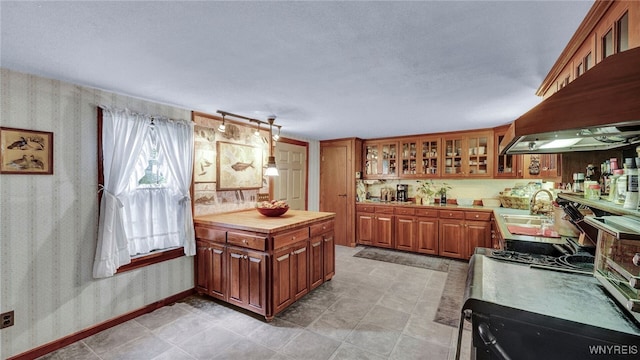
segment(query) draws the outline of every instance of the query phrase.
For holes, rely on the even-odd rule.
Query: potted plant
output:
[[[446,195],[448,190],[452,189],[452,187],[446,183],[442,183],[442,184],[438,190],[437,189],[436,194],[440,195],[440,205],[446,205],[447,201],[447,197]]]
[[[428,204],[432,204],[434,201],[434,196],[436,193],[436,187],[432,180],[427,181],[416,181],[420,184],[417,189],[418,194],[418,198],[422,199],[421,203]]]

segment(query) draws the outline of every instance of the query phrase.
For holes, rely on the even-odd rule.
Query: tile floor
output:
[[[324,284],[294,304],[269,323],[258,317],[200,296],[194,296],[170,306],[164,307],[77,342],[41,358],[46,359],[168,359],[303,359],[307,360],[344,359],[454,359],[458,329],[432,321],[446,280],[446,273],[408,266],[352,257],[360,249],[336,246],[336,274],[333,280]],[[469,359],[470,337],[469,330],[464,330],[461,359]]]

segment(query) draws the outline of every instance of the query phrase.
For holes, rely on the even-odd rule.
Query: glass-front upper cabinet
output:
[[[444,170],[443,177],[492,177],[493,160],[492,157],[494,152],[493,145],[493,132],[488,131],[463,133],[443,138],[444,156]]]
[[[430,177],[439,177],[442,172],[442,167],[440,159],[441,151],[440,146],[441,142],[440,138],[423,138],[420,140],[421,156],[421,172],[423,176]]]
[[[411,138],[401,139],[399,143],[400,155],[400,169],[399,178],[412,178],[439,177],[441,172],[440,162],[438,157],[440,153],[440,138],[431,138],[413,137]]]
[[[387,178],[395,178],[398,174],[397,164],[398,158],[398,142],[380,141],[364,141],[364,159],[365,163],[364,170],[364,178],[372,179]]]
[[[464,138],[460,137],[455,137],[451,138],[443,138],[444,156],[444,171],[443,176],[447,177],[464,176],[463,161],[462,153],[465,149],[464,142]]]
[[[494,129],[494,177],[499,178],[518,178],[522,176],[521,163],[522,159],[522,155],[510,155],[512,154],[499,155],[502,150],[500,145],[510,125],[506,125]]]

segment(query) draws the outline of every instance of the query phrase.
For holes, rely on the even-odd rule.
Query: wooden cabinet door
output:
[[[363,142],[364,154],[364,167],[363,178],[368,179],[373,179],[396,178],[398,175],[398,142],[395,141],[379,140]]]
[[[521,164],[522,159],[522,155],[511,155],[513,154],[500,155],[500,153],[503,149],[500,145],[510,125],[506,125],[495,129],[494,130],[494,178],[522,178],[522,168]]]
[[[273,273],[273,283],[274,315],[282,310],[296,300],[309,292],[309,263],[308,240],[304,240],[292,245],[278,250],[274,252]]]
[[[324,248],[324,237],[321,235],[314,237],[310,239],[309,246],[309,276],[310,278],[309,285],[311,291],[323,283],[324,279],[324,262],[323,258]]]
[[[466,221],[465,226],[465,237],[467,242],[467,246],[466,257],[469,258],[473,255],[476,247],[491,247],[491,226],[489,222],[481,221]]]
[[[396,216],[395,248],[400,250],[411,251],[416,251],[415,236],[415,217],[409,216]]]
[[[292,250],[292,259],[291,264],[292,268],[291,271],[292,279],[291,279],[294,297],[293,301],[297,300],[309,292],[309,250],[308,252],[309,245],[308,240],[304,240],[294,246]]]
[[[440,219],[439,222],[440,227],[439,236],[439,254],[443,256],[464,259],[466,255],[466,251],[464,245],[465,244],[463,224],[460,220],[454,220]]]
[[[374,241],[373,245],[381,247],[389,248],[393,248],[394,226],[393,227],[394,219],[393,215],[380,214],[375,216],[375,225]]]
[[[357,234],[358,238],[357,240],[359,244],[368,245],[372,245],[374,240],[375,226],[375,215],[372,213],[357,213],[358,230]]]
[[[292,252],[290,248],[285,248],[274,252],[273,265],[273,290],[274,314],[287,307],[293,300],[294,296],[291,282],[292,256]]]
[[[438,220],[437,218],[431,218],[417,217],[416,234],[416,247],[417,252],[427,254],[438,255],[438,241],[439,237]]]
[[[212,252],[209,242],[196,241],[196,251],[195,266],[196,270],[195,273],[196,277],[195,281],[196,285],[196,290],[201,293],[209,294],[209,284],[212,272]]]
[[[331,280],[335,273],[335,248],[334,233],[330,232],[323,236],[323,261],[324,265],[323,267],[324,281]]]
[[[562,180],[561,165],[561,154],[527,154],[523,155],[523,178],[528,179],[543,179],[547,180],[560,181]]]
[[[197,251],[197,257],[203,256],[196,261],[198,270],[196,283],[197,281],[198,290],[202,291],[211,296],[222,300],[226,300],[226,271],[225,246],[221,244],[210,243],[205,247],[198,246]],[[206,285],[206,291],[202,286],[204,282]]]
[[[227,247],[228,254],[227,258],[228,262],[229,288],[228,301],[233,304],[261,314],[266,314],[266,263],[267,255],[263,253],[251,251],[233,247]]]

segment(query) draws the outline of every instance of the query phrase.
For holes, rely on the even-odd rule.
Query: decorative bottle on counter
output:
[[[633,158],[625,158],[625,165],[627,172],[627,190],[624,203],[622,208],[629,209],[637,209],[638,205],[638,169],[636,168],[635,159]]]
[[[447,204],[447,199],[446,192],[441,192],[440,197],[440,205],[443,206]]]

